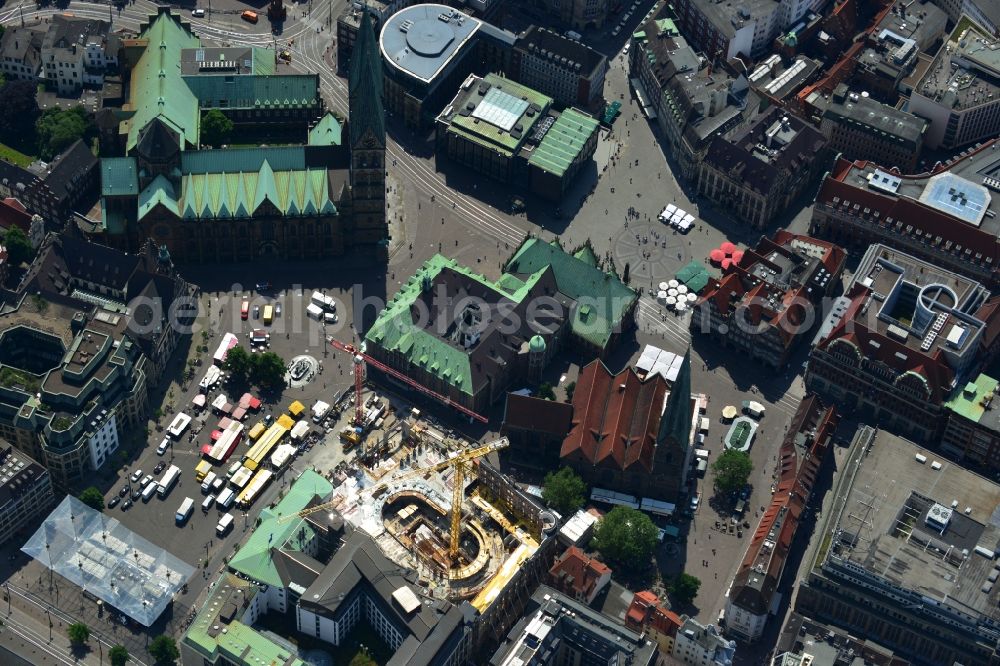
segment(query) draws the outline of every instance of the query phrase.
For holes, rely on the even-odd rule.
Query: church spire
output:
[[[676,379],[673,383],[666,407],[660,421],[658,443],[663,444],[666,440],[671,439],[682,447],[687,447],[692,423],[691,396],[691,381],[690,348],[688,348]]]
[[[369,131],[379,145],[385,146],[385,117],[383,103],[383,73],[380,53],[368,10],[366,6],[363,10],[355,44],[349,63],[349,116],[348,120],[350,145],[355,148],[364,138]]]

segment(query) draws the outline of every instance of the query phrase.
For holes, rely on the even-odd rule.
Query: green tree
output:
[[[647,564],[655,548],[658,537],[658,530],[646,514],[630,507],[618,506],[607,513],[595,526],[591,546],[597,550],[608,560],[633,567],[641,567]]]
[[[78,499],[92,508],[99,511],[103,510],[105,506],[103,495],[98,488],[92,486],[83,490],[79,496]]]
[[[572,402],[575,391],[577,385],[577,381],[572,381],[567,384],[565,388],[566,398],[566,402]]]
[[[544,382],[538,387],[537,397],[542,398],[549,400],[555,400],[556,397],[552,386],[549,382]]]
[[[150,654],[154,659],[157,666],[167,666],[175,663],[179,656],[179,651],[173,638],[166,635],[159,635],[150,644],[148,649]]]
[[[39,155],[43,159],[48,160],[53,158],[85,135],[91,126],[90,118],[83,106],[78,105],[66,110],[55,107],[46,110],[38,119],[35,124]]]
[[[112,666],[126,666],[127,663],[130,657],[129,653],[125,647],[121,645],[116,645],[109,650],[109,659]]]
[[[68,625],[67,634],[69,639],[74,648],[79,648],[86,644],[89,640],[90,632],[89,628],[86,624],[79,622]]]
[[[587,487],[584,481],[569,467],[564,467],[556,472],[547,474],[544,480],[542,495],[545,502],[557,510],[560,514],[568,515],[574,512],[584,504]]]
[[[276,389],[283,387],[285,382],[285,364],[281,357],[272,352],[266,352],[252,356],[252,369],[251,378],[254,383],[260,386]]]
[[[4,236],[4,244],[8,250],[10,263],[14,266],[18,266],[22,263],[30,263],[36,255],[36,251],[32,246],[27,236],[22,229],[12,224],[8,229]]]
[[[224,365],[225,369],[229,372],[232,379],[238,383],[245,383],[250,377],[252,362],[252,355],[243,347],[238,345],[228,350]]]
[[[376,661],[370,657],[370,655],[366,652],[357,652],[349,663],[349,666],[378,666]]]
[[[687,573],[681,573],[675,580],[671,588],[671,593],[679,604],[684,605],[690,604],[697,596],[701,583],[700,579]]]
[[[745,486],[753,470],[753,465],[749,455],[744,452],[731,449],[726,449],[712,465],[712,469],[715,474],[714,486],[718,491],[727,492],[739,490]]]
[[[30,81],[20,80],[6,81],[0,92],[0,140],[12,146],[32,151],[34,147],[32,143],[34,136],[35,122],[39,115],[39,110],[37,104],[37,84]]]
[[[201,123],[201,138],[202,142],[213,146],[218,146],[227,143],[230,139],[234,129],[233,122],[223,113],[216,109],[212,109],[203,115]]]

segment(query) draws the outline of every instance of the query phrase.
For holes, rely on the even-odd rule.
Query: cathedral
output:
[[[176,263],[236,262],[263,259],[315,259],[362,252],[384,257],[389,239],[385,208],[385,119],[382,96],[382,71],[376,37],[367,16],[362,23],[349,70],[349,119],[346,125],[324,107],[317,74],[276,74],[275,51],[251,47],[206,47],[179,16],[162,7],[140,30],[139,38],[125,42],[123,59],[130,95],[120,114],[116,142],[124,156],[101,159],[101,221],[86,231],[96,241],[135,253],[148,239],[166,248]],[[205,113],[217,109],[233,123],[232,144],[238,144],[241,137],[256,137],[251,145],[231,145],[212,148],[203,143]]]

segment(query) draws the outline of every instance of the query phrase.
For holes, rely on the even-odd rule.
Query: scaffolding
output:
[[[194,572],[194,568],[160,547],[156,546],[122,525],[119,521],[93,509],[68,495],[49,515],[21,550],[53,571],[144,626],[151,626]]]

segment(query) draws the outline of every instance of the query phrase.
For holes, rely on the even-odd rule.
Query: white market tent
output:
[[[117,520],[93,509],[71,496],[67,496],[49,515],[21,550],[53,571],[146,627],[151,626],[163,612],[174,596],[194,573],[195,568],[128,529]]]

